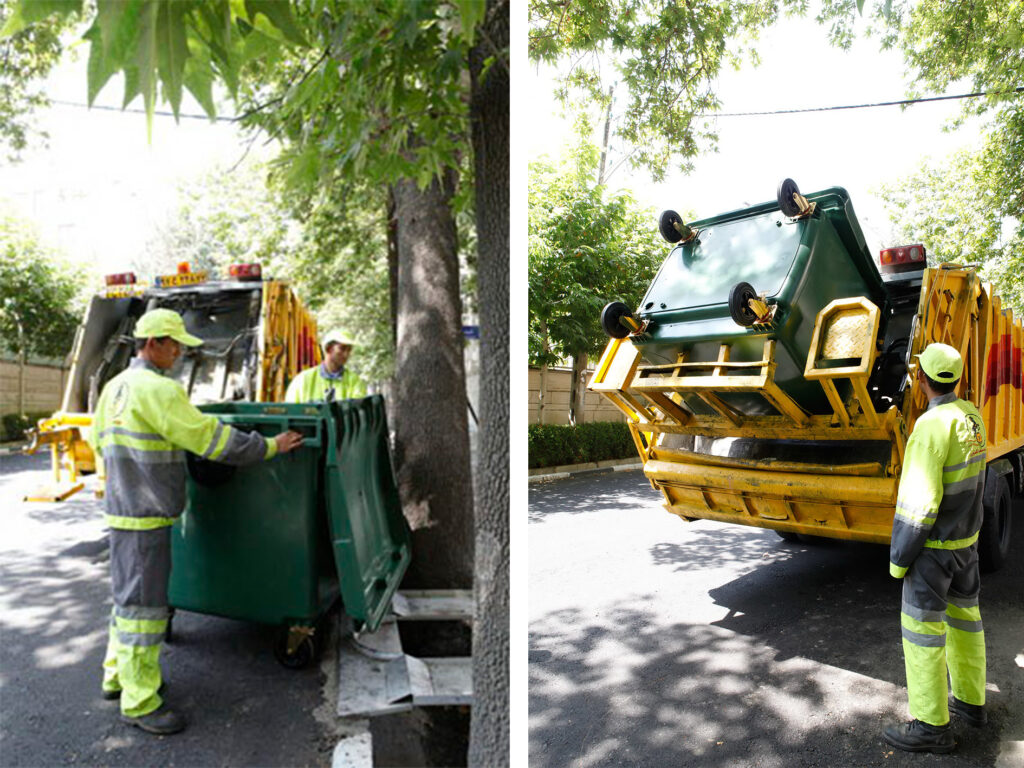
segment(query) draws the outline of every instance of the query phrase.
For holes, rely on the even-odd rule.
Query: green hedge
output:
[[[577,425],[529,425],[528,439],[529,467],[536,468],[637,457],[636,449],[626,422],[594,422]]]
[[[17,441],[24,441],[24,430],[35,426],[38,420],[52,415],[52,411],[35,412],[24,415],[18,414],[7,414],[0,418],[0,442]]]

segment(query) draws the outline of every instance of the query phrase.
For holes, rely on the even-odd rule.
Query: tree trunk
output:
[[[19,377],[18,390],[17,413],[21,416],[25,416],[25,366],[26,362],[24,330],[20,320],[16,320],[18,335],[18,363]]]
[[[397,349],[398,277],[398,259],[397,226],[395,214],[395,202],[394,189],[389,187],[387,196],[386,213],[387,251],[389,283],[390,315],[392,326],[392,346]]]
[[[456,173],[449,171],[442,182],[436,180],[423,191],[412,181],[400,181],[394,188],[398,259],[398,299],[396,365],[391,411],[396,435],[395,465],[402,505],[413,533],[413,556],[406,584],[420,588],[470,588],[473,574],[473,514],[456,231],[451,209]]]
[[[585,384],[586,370],[588,359],[587,352],[573,356],[572,377],[570,395],[569,424],[575,424],[582,423],[584,418]]]
[[[544,363],[540,366],[539,379],[538,406],[538,424],[544,424],[544,413],[547,397],[547,378],[548,364]]]
[[[476,508],[475,623],[473,641],[473,698],[468,764],[476,768],[509,766],[509,366],[509,4],[507,0],[488,0],[485,18],[479,30],[477,46],[470,53],[472,138],[474,151],[476,218],[478,246],[478,281],[481,333],[481,427]],[[486,58],[496,57],[485,78],[480,78]]]
[[[544,424],[544,412],[547,402],[547,373],[549,367],[547,361],[540,366],[538,402],[538,424]],[[546,320],[541,319],[540,322],[540,329],[543,337],[542,352],[545,353],[545,358],[550,349],[548,331]]]

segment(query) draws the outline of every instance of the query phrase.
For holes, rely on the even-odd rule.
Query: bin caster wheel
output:
[[[757,294],[751,285],[745,282],[740,282],[733,286],[729,293],[728,304],[732,319],[739,325],[746,327],[753,325],[758,318],[754,311],[750,309],[748,302],[753,298],[757,298]]]
[[[600,320],[602,328],[609,337],[621,339],[627,337],[631,330],[625,325],[620,322],[621,317],[632,316],[632,313],[624,302],[611,302],[605,306],[602,311]]]
[[[793,198],[794,193],[799,194],[799,189],[795,181],[789,178],[785,178],[779,185],[777,189],[777,201],[783,214],[790,217],[796,217],[800,212],[800,208]]]
[[[672,210],[667,210],[662,212],[659,218],[659,231],[663,238],[670,243],[676,243],[689,236],[689,229],[682,220],[679,214]]]
[[[296,670],[306,668],[314,659],[316,655],[316,647],[310,628],[302,627],[297,629],[303,635],[299,638],[292,638],[294,630],[290,629],[284,629],[280,631],[274,645],[274,656],[283,667]]]

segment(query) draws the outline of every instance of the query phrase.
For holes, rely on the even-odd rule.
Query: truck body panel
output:
[[[869,254],[847,194],[836,187],[806,197],[816,204],[810,213],[791,219],[770,203],[692,223],[695,240],[674,247],[634,316],[640,329],[610,341],[588,386],[624,411],[647,477],[663,495],[667,510],[689,521],[701,518],[774,529],[782,533],[885,543],[889,542],[906,439],[927,403],[915,380],[916,356],[931,342],[947,343],[960,351],[966,366],[956,394],[978,406],[988,429],[988,462],[1007,459],[1020,486],[1024,432],[1021,324],[971,267],[951,265],[882,277]],[[728,302],[731,282],[752,280],[773,311],[771,322],[744,327],[731,320]],[[689,260],[724,262],[719,270],[700,267],[704,285],[693,287],[682,276]],[[761,257],[762,266],[729,268],[727,261]]]

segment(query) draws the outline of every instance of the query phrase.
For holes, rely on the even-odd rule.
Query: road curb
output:
[[[616,472],[642,469],[642,464],[639,459],[635,460],[601,466],[591,464],[587,465],[571,465],[551,468],[550,472],[542,474],[535,474],[528,477],[528,483],[547,482],[579,476],[604,474],[610,472]]]

